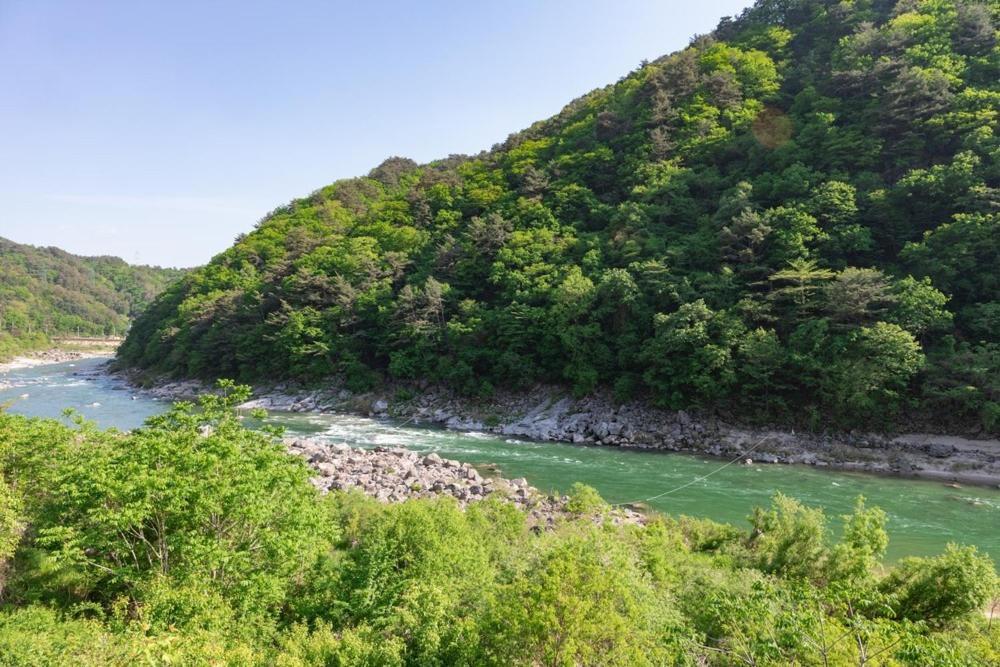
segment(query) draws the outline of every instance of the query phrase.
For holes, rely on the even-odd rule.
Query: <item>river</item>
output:
[[[1000,563],[1000,490],[980,487],[949,488],[938,482],[879,477],[786,465],[733,465],[719,469],[725,462],[691,455],[525,441],[472,432],[458,432],[349,415],[272,413],[268,420],[285,428],[287,432],[358,446],[402,446],[476,464],[495,463],[506,477],[523,477],[542,490],[565,490],[576,480],[592,485],[611,503],[640,500],[684,486],[647,504],[672,515],[684,514],[746,525],[746,518],[755,505],[767,505],[772,494],[780,492],[824,509],[831,518],[849,512],[858,493],[889,513],[889,561],[905,555],[930,555],[940,552],[948,542],[974,544]],[[8,403],[10,412],[61,419],[64,408],[73,408],[101,426],[131,429],[140,426],[146,418],[167,409],[167,403],[137,394],[94,372],[104,360],[85,360],[0,372],[0,404]]]

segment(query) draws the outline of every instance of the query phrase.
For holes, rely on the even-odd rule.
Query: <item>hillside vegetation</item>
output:
[[[387,377],[443,383],[469,395],[487,396],[497,387],[524,387],[540,381],[567,385],[579,394],[611,386],[619,398],[640,397],[668,407],[722,410],[740,417],[814,426],[886,426],[910,412],[943,427],[1000,429],[1000,52],[1000,3],[950,0],[763,0],[681,51],[647,64],[478,156],[455,156],[425,165],[393,157],[364,177],[336,182],[272,212],[232,247],[170,288],[136,323],[119,354],[130,365],[186,376],[318,380],[335,374],[360,389]]]
[[[41,248],[18,244],[0,237],[0,359],[24,350],[48,345],[49,337],[61,335],[103,336],[123,335],[132,319],[170,283],[183,275],[181,270],[144,266],[131,266],[116,257],[80,257],[55,248]]]
[[[979,666],[1000,664],[1000,626],[982,615],[998,586],[991,559],[970,548],[951,546],[937,557],[904,559],[890,569],[880,564],[887,542],[885,513],[860,501],[840,525],[836,542],[822,512],[780,495],[750,517],[750,531],[696,519],[653,517],[646,527],[607,522],[608,507],[592,489],[577,487],[567,507],[572,513],[550,530],[531,530],[522,511],[502,500],[481,500],[463,511],[451,497],[389,504],[338,490],[323,497],[309,482],[305,460],[288,455],[272,435],[245,429],[233,409],[250,390],[225,385],[225,395],[204,397],[199,408],[182,404],[129,433],[0,413],[0,665],[277,665],[281,667],[371,665],[790,665]]]

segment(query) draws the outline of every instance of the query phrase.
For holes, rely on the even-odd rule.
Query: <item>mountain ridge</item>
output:
[[[183,274],[182,270],[129,264],[117,257],[105,256],[90,257],[75,255],[54,246],[40,247],[22,244],[0,237],[0,358],[30,349],[48,346],[51,336],[67,335],[110,336],[124,334],[130,319],[138,314],[167,284]]]
[[[363,178],[341,180],[275,210],[208,265],[176,283],[138,319],[119,355],[123,364],[183,376],[318,380],[337,374],[359,389],[386,377],[443,383],[471,395],[488,396],[495,388],[553,381],[584,395],[600,385],[671,408],[725,409],[751,419],[772,419],[804,425],[873,426],[927,412],[943,423],[994,431],[1000,425],[998,256],[1000,193],[998,9],[991,3],[926,0],[919,2],[761,2],[679,51],[646,64],[476,156],[454,156],[425,165],[391,157]]]

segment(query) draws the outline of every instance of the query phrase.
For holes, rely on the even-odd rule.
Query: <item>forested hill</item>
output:
[[[477,157],[453,157],[426,165],[392,157],[363,178],[336,182],[272,212],[231,248],[169,288],[134,325],[119,355],[125,364],[183,375],[314,380],[337,374],[359,389],[385,378],[424,379],[476,394],[543,381],[564,384],[583,394],[602,387],[672,407],[715,409],[752,418],[818,425],[869,426],[919,413],[945,426],[1000,428],[1000,94],[999,3],[995,2],[764,0],[679,52],[646,64]]]
[[[18,244],[0,237],[0,358],[22,350],[47,344],[48,337],[61,334],[77,334],[88,336],[122,335],[132,319],[170,283],[183,275],[181,270],[144,266],[131,266],[116,257],[80,257],[55,248],[42,248]]]

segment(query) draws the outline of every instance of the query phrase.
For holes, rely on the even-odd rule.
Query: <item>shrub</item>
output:
[[[924,622],[933,627],[944,627],[970,614],[981,612],[997,592],[997,577],[991,560],[986,556],[978,553],[975,547],[960,547],[950,544],[944,554],[931,558],[908,558],[901,561],[897,567],[881,584],[882,590],[891,596],[896,618]]]

